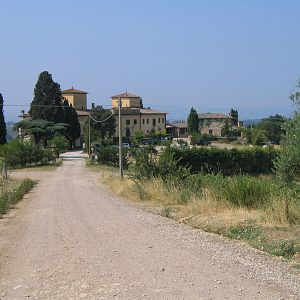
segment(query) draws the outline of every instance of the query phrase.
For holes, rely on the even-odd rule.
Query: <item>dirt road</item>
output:
[[[218,236],[191,229],[167,219],[145,212],[112,195],[99,182],[99,174],[86,170],[84,161],[80,159],[71,159],[65,161],[57,170],[49,172],[28,171],[27,176],[42,178],[37,187],[14,209],[0,222],[0,299],[235,299],[298,299],[300,277],[285,263],[262,254],[241,243],[229,241]]]

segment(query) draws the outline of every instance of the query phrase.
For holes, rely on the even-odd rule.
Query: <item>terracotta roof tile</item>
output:
[[[63,89],[62,94],[87,94],[89,93],[79,90],[75,89],[73,87],[70,89],[64,90]]]
[[[124,97],[137,98],[142,98],[139,96],[134,94],[128,93],[127,91],[124,93],[118,94],[110,97],[113,98],[121,98],[119,97],[124,98],[122,97],[126,98]]]
[[[177,122],[173,123],[168,123],[169,127],[183,128],[187,128],[187,122]]]

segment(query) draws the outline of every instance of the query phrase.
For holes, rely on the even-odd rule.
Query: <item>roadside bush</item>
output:
[[[51,150],[39,148],[39,147],[30,143],[23,143],[18,140],[14,140],[9,143],[1,146],[0,147],[0,156],[6,163],[9,168],[14,168],[30,166],[33,164],[37,165],[38,164],[44,164],[49,163],[56,160],[55,159],[54,155]]]
[[[190,170],[186,167],[179,164],[179,159],[175,159],[175,153],[172,152],[171,148],[166,148],[165,150],[158,158],[154,158],[150,146],[142,149],[137,149],[134,153],[135,163],[132,169],[132,177],[142,180],[147,180],[153,177],[160,177],[165,182],[169,182],[171,181],[180,183],[187,178],[190,174]]]
[[[197,148],[189,149],[172,149],[175,158],[178,162],[180,166],[188,166],[191,168],[191,172],[196,173],[202,172],[203,173],[221,173],[225,175],[247,174],[252,175],[272,173],[273,167],[273,160],[278,156],[278,151],[272,149],[252,148],[240,150],[234,149],[228,149],[208,148],[204,148],[196,149]]]
[[[119,150],[117,147],[103,146],[99,146],[95,148],[95,154],[97,157],[97,162],[104,164],[116,166],[119,164]],[[123,167],[126,168],[128,167],[128,151],[124,149],[122,150],[123,160]]]

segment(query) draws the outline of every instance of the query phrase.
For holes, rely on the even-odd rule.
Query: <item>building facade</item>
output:
[[[231,126],[232,122],[232,116],[221,113],[201,113],[203,114],[198,114],[199,122],[199,132],[202,134],[212,135],[216,137],[221,137],[222,135],[222,130],[226,123],[227,121]]]
[[[167,134],[170,134],[172,138],[186,138],[188,137],[188,133],[187,122],[182,120],[183,121],[181,121],[170,123],[167,124],[166,127]]]
[[[89,93],[75,89],[73,87],[70,89],[64,90],[61,92],[64,99],[66,99],[70,105],[72,105],[75,110],[83,110],[81,111],[87,110],[87,94]]]
[[[138,132],[142,132],[146,135],[152,132],[160,132],[165,131],[166,127],[166,117],[167,113],[152,109],[143,107],[142,98],[139,96],[126,92],[121,94],[115,95],[111,97],[112,101],[112,111],[114,115],[116,122],[116,128],[118,128],[119,124],[118,108],[119,100],[121,100],[122,104],[122,136],[131,137]],[[118,137],[119,133],[117,129],[116,130],[115,136]]]

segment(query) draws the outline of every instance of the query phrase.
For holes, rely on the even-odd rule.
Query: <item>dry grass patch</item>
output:
[[[101,177],[102,182],[108,186],[113,192],[132,201],[141,203],[152,211],[165,217],[172,218],[178,221],[203,230],[220,234],[228,237],[234,239],[244,240],[254,247],[274,255],[281,256],[291,259],[297,267],[300,262],[300,227],[295,225],[291,226],[287,220],[284,211],[285,199],[273,199],[267,207],[253,208],[237,206],[225,198],[222,198],[220,193],[216,193],[214,189],[204,188],[200,194],[195,194],[185,202],[181,200],[186,191],[182,190],[182,186],[170,183],[165,183],[161,178],[154,178],[142,181],[133,180],[126,176],[123,180],[120,179],[117,172],[104,172]]]

